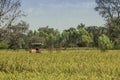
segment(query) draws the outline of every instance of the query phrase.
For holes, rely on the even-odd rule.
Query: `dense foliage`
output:
[[[99,47],[99,43],[103,40],[98,40],[101,35],[102,37],[102,33],[103,34],[107,35],[110,40],[112,40],[114,49],[119,49],[120,42],[120,38],[119,36],[115,37],[116,36],[112,37],[113,36],[109,35],[109,28],[93,26],[88,27],[86,26],[82,27],[82,25],[77,25],[81,28],[71,28],[67,29],[62,32],[60,32],[57,30],[53,28],[48,27],[41,27],[37,30],[34,31],[30,30],[29,31],[29,26],[26,22],[22,21],[16,25],[10,26],[5,29],[7,30],[0,29],[4,32],[0,35],[0,41],[2,44],[3,40],[8,46],[7,48],[16,50],[17,49],[27,49],[31,48],[31,43],[42,43],[45,45],[41,47],[43,48],[47,48],[51,50],[54,48],[62,48],[62,47],[66,49],[66,48],[79,47]],[[114,35],[117,34],[116,31]],[[106,45],[108,44],[109,45],[107,42]]]
[[[103,51],[108,50],[113,48],[113,44],[111,40],[110,42],[109,36],[108,38],[107,36],[103,34],[103,35],[100,36],[98,40],[98,47]]]
[[[43,48],[47,48],[50,50],[54,49],[52,48],[57,48],[62,49],[62,47],[66,49],[66,48],[79,47],[99,47],[99,45],[98,38],[103,34],[104,34],[110,38],[110,39],[113,43],[113,48],[116,49],[120,49],[120,13],[119,9],[120,1],[118,0],[96,0],[96,5],[95,10],[99,12],[102,17],[104,17],[106,21],[106,25],[102,26],[103,27],[97,26],[87,26],[84,24],[78,24],[78,26],[74,26],[68,29],[64,30],[60,32],[56,29],[48,27],[50,26],[43,27],[39,27],[39,29],[37,30],[29,30],[29,25],[27,22],[23,21],[18,21],[20,20],[16,18],[19,17],[21,17],[23,15],[20,10],[21,4],[20,0],[15,1],[13,0],[0,0],[0,6],[2,6],[5,8],[0,7],[1,8],[0,13],[0,42],[3,47],[10,49],[15,49],[13,50],[20,49],[27,49],[31,48],[31,43],[41,43],[45,45],[41,47]],[[8,20],[8,16],[9,17],[9,21],[5,21]],[[7,7],[9,8],[6,8]],[[6,12],[7,11],[9,12]],[[7,25],[4,25],[5,24]],[[107,46],[107,43],[106,44]]]

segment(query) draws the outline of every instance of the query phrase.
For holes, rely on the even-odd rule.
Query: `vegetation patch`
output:
[[[116,51],[110,51],[102,53],[100,51],[96,50],[72,50],[62,51],[61,54],[56,53],[56,51],[55,50],[53,54],[49,54],[48,51],[43,51],[43,54],[35,54],[29,53],[25,51],[21,51],[17,52],[13,51],[6,51],[4,50],[0,52],[0,76],[1,80],[82,80],[80,79],[89,80],[101,80],[105,79],[105,80],[109,79],[109,80],[113,79],[115,80],[119,80],[120,76],[120,64],[119,66],[120,60],[120,51],[114,50]]]

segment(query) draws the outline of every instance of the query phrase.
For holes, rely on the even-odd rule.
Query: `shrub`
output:
[[[98,39],[98,46],[101,51],[105,51],[113,48],[113,44],[111,40],[110,41],[109,37],[103,34],[104,35],[101,35]]]
[[[85,45],[87,48],[90,44],[91,43],[93,42],[92,38],[88,35],[83,35],[81,36],[83,45]]]
[[[7,49],[8,48],[8,44],[5,42],[0,42],[0,49]]]

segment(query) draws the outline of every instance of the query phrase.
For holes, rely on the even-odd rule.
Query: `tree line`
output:
[[[31,47],[31,43],[42,43],[44,44],[43,48],[51,50],[54,48],[58,48],[59,49],[64,48],[64,49],[68,48],[79,47],[95,47],[99,48],[104,51],[104,50],[109,49],[120,49],[120,7],[120,0],[95,0],[96,4],[95,10],[106,20],[106,22],[104,26],[86,26],[86,25],[82,23],[78,24],[78,26],[74,26],[61,32],[60,33],[57,29],[51,28],[48,26],[44,27],[40,27],[38,30],[34,30],[34,31],[29,29],[29,24],[26,22],[18,19],[20,17],[24,16],[23,12],[20,9],[21,4],[20,0],[0,0],[0,28],[0,49],[15,49],[13,50],[20,49],[30,49]],[[17,23],[16,20],[18,20]]]

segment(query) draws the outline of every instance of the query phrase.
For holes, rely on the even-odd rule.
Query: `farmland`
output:
[[[23,51],[11,51],[3,50],[1,51],[0,52],[0,80],[119,80],[120,78],[120,56],[120,51],[117,50],[113,51],[109,51],[102,53],[100,51],[96,50],[72,50],[62,51],[61,53],[57,53],[55,52],[51,54],[50,55],[47,51],[43,51],[42,54],[30,54],[29,52]]]

